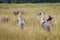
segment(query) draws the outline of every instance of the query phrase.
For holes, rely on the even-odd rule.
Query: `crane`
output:
[[[41,21],[40,21],[43,29],[47,30],[49,32],[50,31],[50,27],[48,23],[44,20],[44,12],[42,12],[38,14],[41,16]]]
[[[19,16],[21,16],[21,12],[18,12],[18,23],[19,27],[23,30],[25,23],[25,21]]]

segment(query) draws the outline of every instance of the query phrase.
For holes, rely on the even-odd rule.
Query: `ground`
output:
[[[23,4],[0,4],[0,40],[60,40],[60,3],[41,3],[37,4],[39,3],[34,4],[30,3],[27,3]],[[42,28],[41,24],[40,23],[40,16],[37,15],[41,12],[45,12],[45,19],[47,19],[48,15],[52,15],[53,17],[52,23],[49,23],[51,30],[52,31],[48,32]],[[23,32],[18,25],[17,18],[17,14],[16,17],[13,13],[18,11],[23,11],[21,12],[25,13],[20,16],[25,20],[25,26]],[[1,21],[1,17],[2,19],[5,15],[6,16],[10,18],[9,22],[4,23],[4,22]]]

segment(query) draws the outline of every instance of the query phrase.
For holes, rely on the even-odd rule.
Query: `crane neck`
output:
[[[45,21],[44,18],[44,14],[41,14],[41,24]]]
[[[18,20],[21,20],[21,16],[20,18],[21,15],[20,11],[18,15]]]

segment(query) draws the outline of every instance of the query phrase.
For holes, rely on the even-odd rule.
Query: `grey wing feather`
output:
[[[49,27],[48,23],[44,22],[42,25],[42,27],[46,30],[50,31],[50,27]]]
[[[23,30],[24,25],[24,21],[22,21],[21,23],[21,27]]]

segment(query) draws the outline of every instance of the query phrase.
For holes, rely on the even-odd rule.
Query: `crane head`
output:
[[[42,15],[46,13],[43,12],[41,12],[37,15]]]

